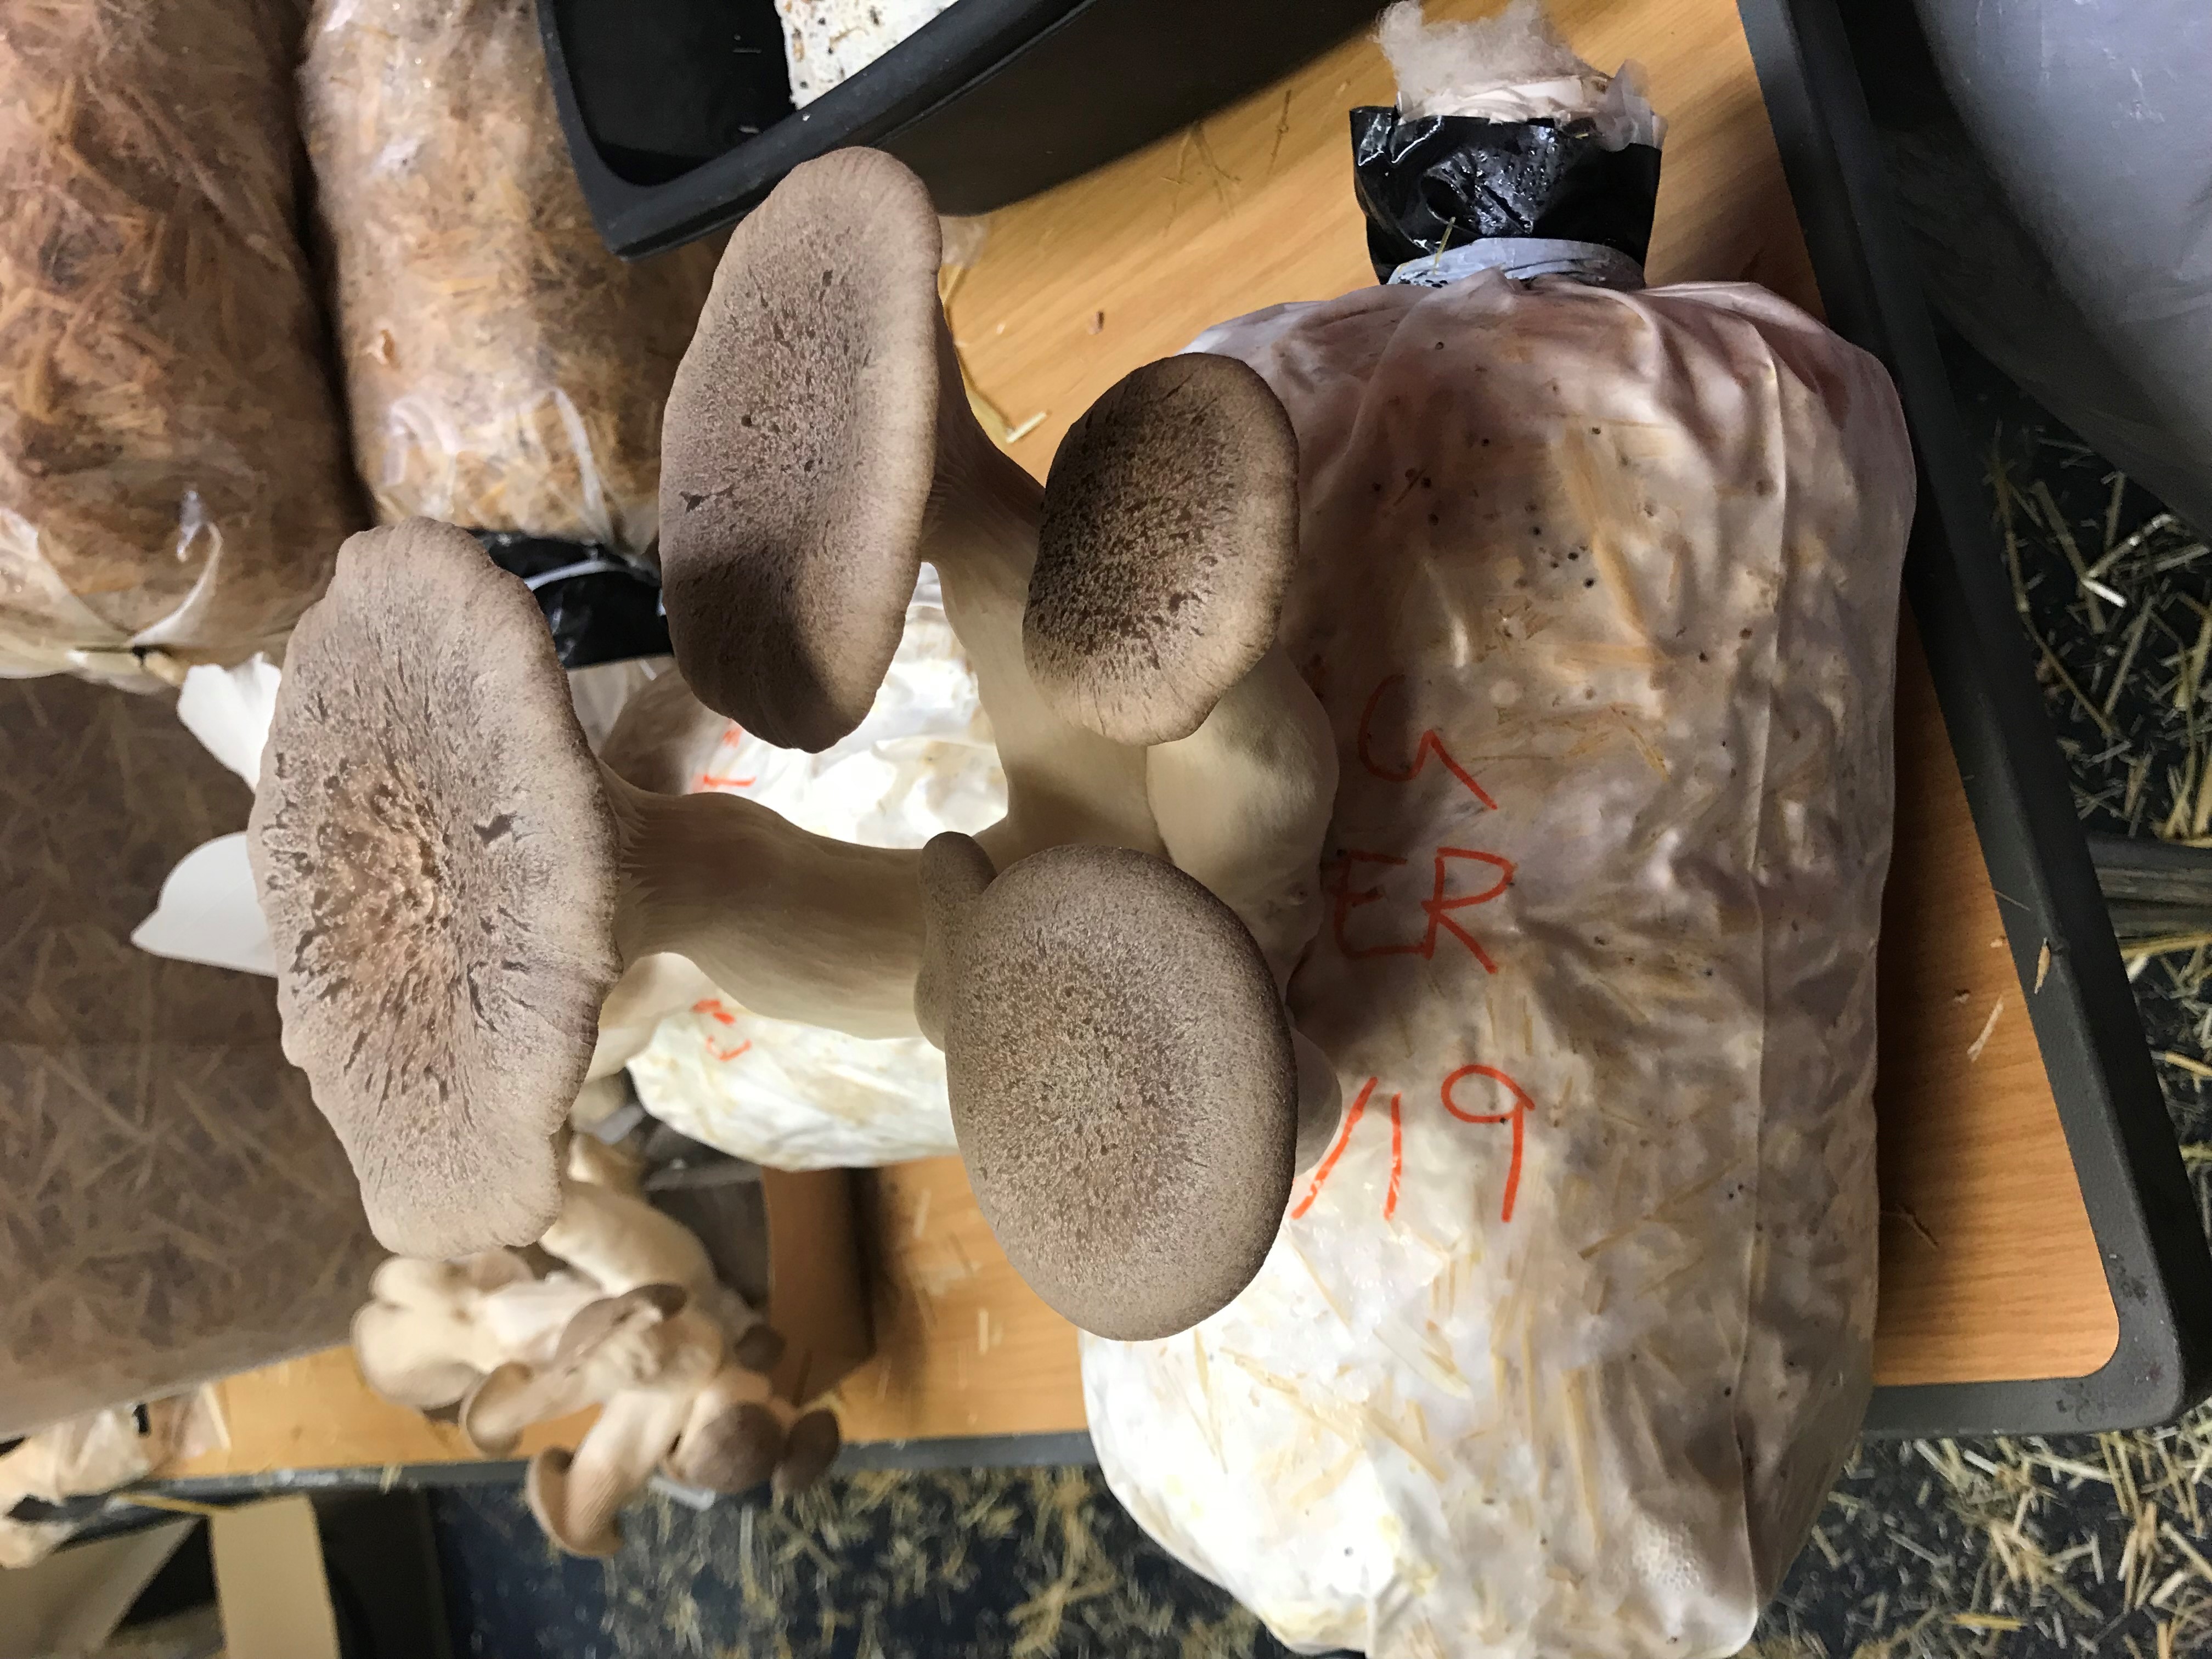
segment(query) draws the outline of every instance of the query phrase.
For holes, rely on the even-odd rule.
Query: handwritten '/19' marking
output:
[[[1483,1065],[1467,1065],[1446,1076],[1440,1091],[1443,1107],[1455,1118],[1471,1124],[1496,1125],[1510,1123],[1511,1151],[1502,1206],[1501,1221],[1510,1223],[1513,1214],[1522,1165],[1526,1116],[1534,1102],[1517,1083],[1503,1070]],[[1453,1088],[1463,1079],[1476,1076],[1488,1079],[1505,1087],[1511,1097],[1510,1105],[1503,1112],[1490,1114],[1470,1113],[1455,1103]]]
[[[1501,1224],[1513,1219],[1523,1161],[1526,1118],[1534,1103],[1532,1097],[1504,1071],[1490,1066],[1470,1063],[1454,1071],[1443,1080],[1439,1093],[1443,1110],[1459,1121],[1477,1125],[1510,1125],[1511,1146],[1500,1214]],[[1372,1076],[1366,1080],[1346,1111],[1337,1135],[1311,1176],[1308,1188],[1290,1212],[1291,1220],[1303,1218],[1316,1202],[1360,1122],[1380,1081]],[[1382,1212],[1385,1219],[1394,1217],[1401,1192],[1404,1161],[1401,1095],[1392,1093],[1388,1108],[1390,1128],[1390,1167]],[[1502,1085],[1510,1097],[1504,1109],[1490,1113],[1468,1111],[1455,1100],[1455,1090],[1465,1079],[1481,1077]]]

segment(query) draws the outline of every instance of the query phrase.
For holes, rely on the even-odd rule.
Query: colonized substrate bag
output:
[[[1084,1342],[1089,1419],[1111,1486],[1157,1539],[1247,1602],[1292,1646],[1395,1656],[1720,1656],[1745,1643],[1855,1436],[1869,1388],[1877,1221],[1874,1164],[1875,955],[1892,818],[1891,706],[1899,579],[1914,480],[1899,402],[1879,365],[1783,301],[1741,283],[1625,291],[1490,268],[1437,288],[1396,284],[1257,313],[1210,331],[1195,347],[1246,359],[1284,398],[1302,446],[1303,562],[1285,613],[1284,642],[1329,709],[1343,769],[1324,864],[1328,913],[1290,990],[1296,1024],[1336,1062],[1348,1109],[1253,1285],[1194,1332],[1160,1343]]]
[[[385,522],[419,514],[463,525],[645,550],[656,537],[660,421],[666,394],[712,281],[715,241],[628,264],[601,244],[581,194],[554,109],[532,0],[319,0],[299,81],[323,234],[328,245],[357,464]]]
[[[337,545],[360,517],[307,263],[295,228],[297,135],[289,68],[299,34],[298,9],[280,0],[171,0],[158,5],[100,0],[29,0],[9,6],[0,37],[0,675],[79,671],[144,688],[196,661],[234,662],[275,645],[325,583]]]
[[[22,781],[0,805],[0,892],[7,895],[8,949],[0,952],[0,1439],[75,1415],[153,1397],[342,1340],[380,1253],[370,1235],[349,1165],[310,1097],[306,1078],[283,1058],[273,989],[266,978],[158,957],[133,947],[128,937],[180,854],[243,820],[249,797],[159,701],[54,678],[0,684],[0,776]]]

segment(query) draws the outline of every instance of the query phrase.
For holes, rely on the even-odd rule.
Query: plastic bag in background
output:
[[[387,522],[418,514],[468,526],[644,550],[656,536],[659,431],[665,398],[710,285],[720,239],[629,264],[601,244],[575,179],[549,89],[533,0],[320,0],[313,15],[300,86],[322,234],[328,246],[358,468]]]
[[[2202,531],[2212,532],[2212,328],[2206,310],[2212,194],[2212,12],[2170,0],[2068,0],[2068,4],[1965,4],[1915,0],[1864,0],[1843,10],[1906,223],[1936,307],[1971,345],[2125,472]]]
[[[2203,496],[2212,466],[2212,11],[2191,0],[2019,0],[2004,5],[1918,0],[1918,10],[1948,90],[2005,197],[2049,258],[2066,294],[2165,418],[2176,449],[2191,458],[2192,494]]]
[[[55,1423],[0,1455],[0,1570],[30,1567],[69,1540],[82,1522],[64,1519],[18,1520],[10,1516],[27,1499],[58,1509],[72,1498],[106,1493],[157,1474],[175,1460],[191,1457],[226,1444],[228,1433],[214,1390],[202,1388],[189,1394],[131,1406],[112,1407]]]
[[[724,999],[708,996],[665,1019],[628,1069],[641,1100],[653,1115],[696,1139],[772,1168],[793,1170],[869,1166],[956,1152],[942,1054],[921,1037],[872,1041],[792,1022],[763,1018]],[[891,666],[866,720],[848,737],[820,755],[779,749],[732,726],[694,787],[737,792],[770,806],[802,828],[834,839],[879,847],[918,847],[946,829],[974,834],[1005,816],[1006,786],[967,660],[946,619],[934,570],[924,567]]]
[[[1398,106],[1352,110],[1355,191],[1367,221],[1370,256],[1378,278],[1438,287],[1483,268],[1505,268],[1516,275],[1568,274],[1620,287],[1639,287],[1651,229],[1666,123],[1651,108],[1637,64],[1608,76],[1582,62],[1548,27],[1538,0],[1516,0],[1493,18],[1425,26],[1419,6],[1395,5],[1382,15],[1377,35],[1387,57],[1416,78],[1401,85]]]
[[[621,555],[605,548],[495,532],[476,532],[495,564],[525,580],[545,618],[561,664],[573,673],[645,658],[668,659],[671,648],[658,569],[642,558]]]
[[[7,895],[8,949],[0,952],[0,1437],[125,1401],[146,1399],[342,1340],[380,1252],[369,1234],[346,1157],[311,1101],[305,1077],[283,1060],[270,981],[153,957],[127,942],[171,866],[193,847],[244,822],[249,797],[158,700],[58,678],[0,683],[0,777],[36,782],[0,800],[0,892]]]
[[[0,43],[0,195],[9,205],[0,228],[0,676],[76,671],[148,690],[196,661],[234,662],[276,645],[325,583],[339,541],[362,522],[307,261],[295,228],[296,131],[290,70],[300,33],[299,9],[281,0],[170,0],[161,4],[55,3],[10,6]]]
[[[1332,906],[1289,991],[1296,1024],[1337,1064],[1347,1111],[1256,1279],[1228,1309],[1170,1342],[1082,1345],[1090,1426],[1111,1487],[1155,1538],[1249,1604],[1292,1647],[1401,1656],[1722,1656],[1746,1642],[1855,1437],[1869,1389],[1878,1216],[1874,1171],[1875,955],[1892,821],[1891,684],[1914,470],[1899,402],[1878,364],[1771,294],[1736,283],[1632,292],[1490,268],[1437,289],[1402,283],[1240,319],[1195,343],[1253,363],[1284,399],[1301,441],[1302,551],[1282,637],[1334,720],[1343,769],[1322,869]]]

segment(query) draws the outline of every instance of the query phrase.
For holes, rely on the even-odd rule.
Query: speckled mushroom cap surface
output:
[[[418,519],[351,537],[339,551],[334,582],[292,634],[250,825],[250,860],[274,945],[285,1054],[301,1068],[353,1162],[377,1237],[399,1255],[439,1259],[535,1241],[558,1213],[560,1190],[553,1141],[586,1073],[602,1003],[622,969],[614,942],[617,832],[542,616],[521,581],[495,568],[465,532]]]
[[[1275,641],[1280,605],[1296,562],[1298,531],[1297,437],[1268,385],[1241,360],[1188,353],[1146,365],[1115,384],[1071,428],[1055,454],[1045,493],[1024,632],[1025,658],[1042,696],[1065,717],[1126,744],[1151,745],[1187,738]]]
[[[876,151],[848,149],[799,166],[732,234],[693,341],[677,374],[664,421],[660,549],[672,641],[682,673],[702,702],[776,745],[818,751],[849,732],[866,714],[895,653],[915,578],[936,463],[942,329],[936,284],[942,234],[926,187],[902,164]]]
[[[1296,1123],[1295,1066],[1288,1025],[1263,957],[1239,920],[1203,887],[1165,861],[1123,849],[1068,844],[1031,855],[1001,874],[963,914],[946,1030],[948,1082],[958,1142],[981,1207],[1021,1276],[1063,1316],[1094,1334],[1127,1340],[1182,1331],[1228,1303],[1256,1273],[1275,1237],[1289,1193]]]

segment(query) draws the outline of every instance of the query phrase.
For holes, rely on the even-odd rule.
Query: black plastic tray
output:
[[[2002,895],[2008,940],[2024,988],[2034,982],[2045,940],[2052,956],[2040,993],[2025,996],[2119,1319],[2118,1346],[2103,1368],[2086,1376],[1879,1389],[1867,1421],[1869,1432],[1923,1436],[1974,1432],[2052,1433],[2144,1426],[2175,1417],[2212,1387],[2212,1263],[2073,800],[1990,526],[1990,514],[1881,161],[1850,39],[1833,0],[1737,0],[1769,115],[1832,328],[1882,360],[1899,385],[1919,459],[1919,502],[1905,580],[1991,880]]]
[[[740,219],[794,166],[839,146],[869,144],[898,155],[927,183],[941,211],[959,216],[989,211],[1104,163],[1267,83],[1372,21],[1381,0],[959,0],[904,42],[802,110],[793,111],[773,0],[538,0],[539,24],[559,116],[587,203],[605,241],[623,257],[640,257],[702,235]]]

